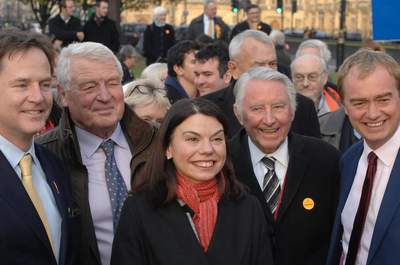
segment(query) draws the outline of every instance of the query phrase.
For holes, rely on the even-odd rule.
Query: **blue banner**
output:
[[[400,13],[400,0],[372,0],[372,13],[373,35],[373,39],[376,41],[400,40],[400,21],[399,17]]]

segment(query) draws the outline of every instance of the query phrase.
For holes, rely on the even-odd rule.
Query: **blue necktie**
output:
[[[110,139],[102,143],[101,147],[106,154],[105,169],[105,173],[106,181],[110,199],[113,217],[113,222],[114,234],[116,229],[124,202],[127,197],[127,189],[123,177],[120,172],[117,166],[114,154],[114,146],[115,142]]]

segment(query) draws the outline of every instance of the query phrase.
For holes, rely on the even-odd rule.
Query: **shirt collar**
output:
[[[126,149],[130,149],[129,148],[127,141],[124,141],[124,135],[119,122],[117,126],[117,127],[113,133],[108,139],[104,139],[103,139],[84,130],[80,128],[75,125],[75,129],[79,142],[80,148],[83,153],[87,158],[91,158],[91,157],[98,149],[103,142],[108,140],[109,139],[112,139],[116,144],[122,148]]]
[[[36,155],[34,146],[34,142],[32,139],[32,143],[30,149],[26,152],[25,152],[21,150],[16,146],[0,135],[0,149],[6,158],[13,168],[15,170],[17,167],[21,159],[27,154],[31,154],[32,158],[32,162],[35,164],[37,163],[38,159]]]
[[[212,21],[213,19],[208,18],[208,17],[204,12],[203,16],[203,20]]]
[[[270,154],[265,154],[259,149],[254,144],[248,136],[249,147],[253,168],[259,163],[264,156],[268,156],[269,157],[273,156],[276,160],[277,161],[287,168],[288,166],[289,155],[288,148],[288,137],[286,137],[285,141],[282,143],[276,151]]]
[[[393,136],[383,145],[377,149],[375,150],[371,149],[366,142],[365,140],[364,143],[364,151],[363,153],[367,156],[371,151],[375,152],[375,153],[382,162],[387,166],[391,165],[394,161],[396,158],[399,151],[400,145],[400,125],[397,130]]]

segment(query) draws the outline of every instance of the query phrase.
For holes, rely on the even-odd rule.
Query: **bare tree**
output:
[[[30,4],[33,12],[37,20],[41,27],[43,32],[45,32],[46,24],[48,20],[52,15],[58,11],[57,6],[58,8],[58,0],[21,0],[22,3],[26,4]]]

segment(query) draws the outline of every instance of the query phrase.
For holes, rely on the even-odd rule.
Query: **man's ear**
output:
[[[61,99],[62,103],[62,104],[64,107],[68,107],[68,104],[65,97],[66,96],[66,92],[65,91],[61,86],[60,84],[57,84],[57,91]]]
[[[179,66],[175,64],[173,67],[173,69],[177,76],[179,76],[183,75],[183,71],[182,66]]]
[[[239,77],[237,73],[237,63],[233,61],[229,61],[228,63],[228,67],[231,74],[234,79],[237,80]]]
[[[244,126],[243,123],[243,121],[240,115],[239,114],[238,109],[237,111],[237,106],[235,105],[233,105],[234,113],[239,122],[242,126]]]
[[[231,70],[227,70],[223,77],[225,86],[228,86],[230,83],[232,76],[231,72],[229,71]]]

